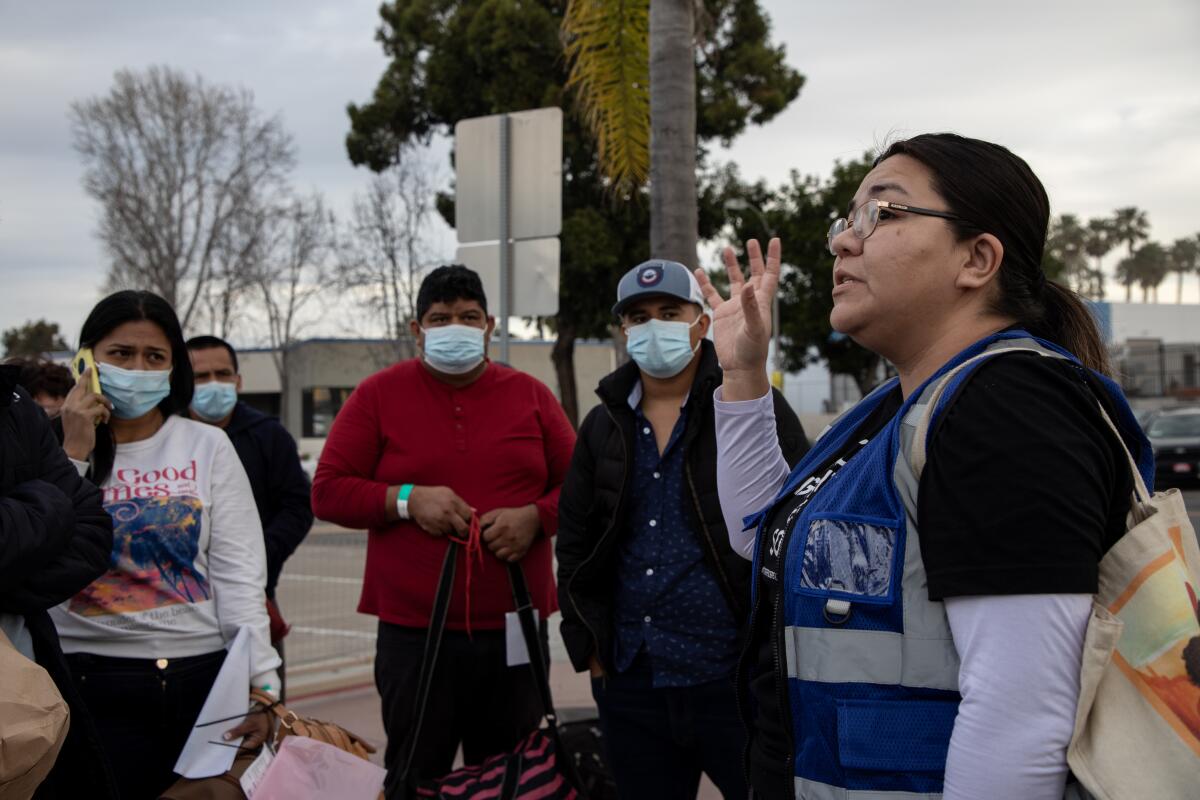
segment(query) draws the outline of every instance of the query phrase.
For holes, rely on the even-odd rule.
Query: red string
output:
[[[477,560],[482,567],[483,555],[480,524],[477,516],[473,513],[471,518],[468,536],[464,539],[448,535],[449,540],[465,547],[465,609],[466,631],[471,637],[471,614],[470,610],[472,567],[472,559]]]

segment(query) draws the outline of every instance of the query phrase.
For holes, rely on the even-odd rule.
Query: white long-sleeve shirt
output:
[[[104,505],[114,521],[114,547],[110,570],[70,600],[51,610],[65,653],[86,652],[104,656],[156,659],[201,655],[223,649],[243,626],[250,630],[252,685],[278,691],[280,658],[270,644],[268,618],[265,607],[266,561],[262,530],[249,482],[234,448],[222,429],[172,415],[150,439],[118,445],[112,471],[102,487]]]
[[[1066,749],[1072,734],[1079,693],[1079,674],[1084,638],[1091,611],[1091,596],[1078,593],[947,598],[945,605],[953,639],[960,658],[959,686],[962,697],[950,742],[943,800],[1060,800],[1067,775]],[[755,530],[743,531],[742,518],[763,508],[776,496],[790,473],[776,437],[771,394],[752,401],[723,402],[720,387],[715,394],[715,422],[717,445],[717,477],[720,500],[732,548],[748,560],[754,558]]]

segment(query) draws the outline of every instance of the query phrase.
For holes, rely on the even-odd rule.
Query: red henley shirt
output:
[[[369,529],[363,590],[358,610],[399,626],[427,627],[447,542],[423,531],[413,521],[388,522],[385,508],[387,488],[392,485],[449,486],[481,516],[489,510],[537,504],[542,529],[522,563],[534,603],[544,620],[558,608],[552,570],[552,536],[556,533],[558,496],[572,453],[576,436],[559,403],[546,386],[528,374],[490,362],[478,381],[457,389],[434,378],[418,359],[409,359],[379,372],[360,383],[337,415],[321,455],[312,488],[313,510],[319,518],[352,528]],[[485,546],[483,564],[473,563],[470,610],[472,629],[503,629],[505,613],[514,609],[505,567]],[[446,628],[465,630],[465,555],[461,550]]]

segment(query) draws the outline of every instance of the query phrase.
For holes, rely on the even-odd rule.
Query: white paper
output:
[[[512,612],[506,612],[506,647],[507,665],[511,667],[531,663],[518,612]],[[537,609],[533,609],[535,630],[539,622],[539,613]]]
[[[223,741],[225,732],[239,725],[249,708],[250,668],[251,661],[249,628],[242,627],[229,647],[227,656],[206,700],[194,727],[174,767],[174,771],[183,777],[195,779],[210,777],[222,774],[230,769],[237,754],[241,740]],[[206,725],[204,723],[216,720],[226,720]]]
[[[255,791],[265,775],[267,769],[273,761],[274,755],[269,746],[263,746],[260,754],[248,767],[239,780],[243,790],[249,800],[253,799]]]

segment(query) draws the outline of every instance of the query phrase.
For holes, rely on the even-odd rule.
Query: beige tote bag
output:
[[[1100,405],[1102,415],[1125,452],[1135,485],[1125,535],[1105,554],[1099,565],[1099,586],[1085,638],[1075,729],[1068,750],[1068,763],[1075,776],[1097,800],[1200,800],[1200,547],[1179,490],[1150,494],[1114,423]],[[973,358],[943,376],[917,423],[909,460],[917,477],[925,466],[925,443],[934,408],[955,374],[972,363],[1007,352],[1024,351],[1055,358],[1049,352],[1023,347],[993,349]],[[1085,796],[1071,785],[1067,795]]]
[[[1099,800],[1196,800],[1200,795],[1200,547],[1180,492],[1176,489],[1150,495],[1131,457],[1129,459],[1136,486],[1126,534],[1110,549],[1100,562],[1099,586],[1085,640],[1080,693],[1075,729],[1068,751],[1068,764],[1084,786]]]
[[[0,630],[0,800],[24,800],[34,795],[34,791],[49,774],[67,736],[70,718],[66,703],[48,672],[21,654]]]
[[[66,737],[69,726],[69,713],[67,705],[47,671],[17,651],[4,633],[0,630],[0,800],[25,800],[31,796],[51,770]]]

